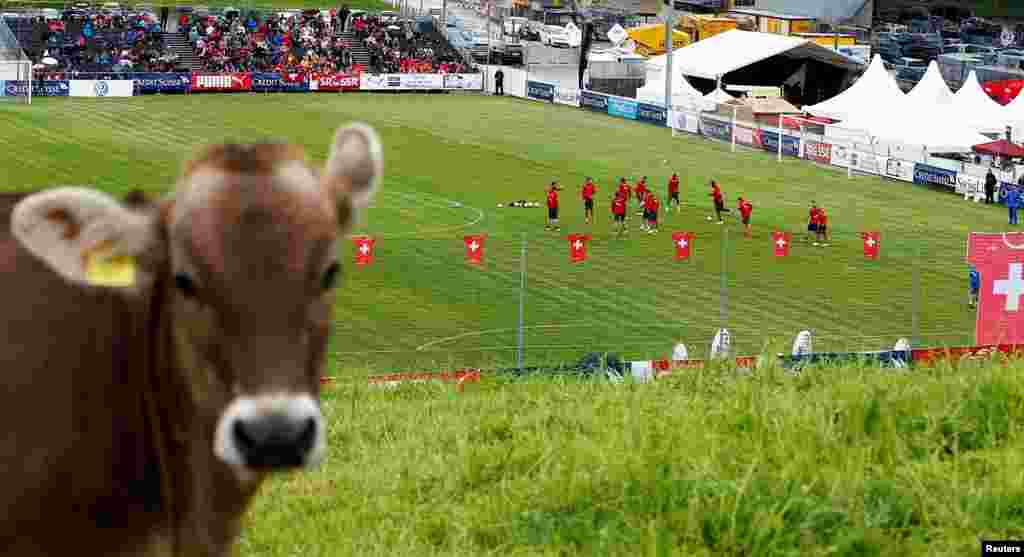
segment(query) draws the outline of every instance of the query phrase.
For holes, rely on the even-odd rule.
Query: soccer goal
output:
[[[0,17],[0,100],[19,102],[30,104],[32,95],[32,63],[22,50],[16,38],[2,17]]]

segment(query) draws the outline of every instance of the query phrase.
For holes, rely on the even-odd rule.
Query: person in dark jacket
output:
[[[986,195],[985,204],[992,204],[995,202],[994,198],[997,182],[997,181],[991,169],[989,169],[985,179],[985,193]]]
[[[503,89],[503,82],[504,76],[503,71],[499,68],[495,74],[495,94],[500,96],[504,94]]]

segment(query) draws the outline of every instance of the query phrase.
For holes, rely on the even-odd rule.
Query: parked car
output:
[[[969,44],[965,46],[964,53],[980,57],[988,64],[995,64],[998,58],[999,50],[993,47],[974,44]]]
[[[941,49],[933,44],[915,42],[903,46],[902,49],[904,56],[909,58],[920,59],[926,62],[936,59],[942,53]]]
[[[559,47],[570,48],[570,43],[568,34],[564,27],[550,25],[545,27],[541,34],[541,42],[546,45],[554,47]]]
[[[878,44],[877,52],[884,61],[892,63],[903,57],[902,49],[896,42],[886,42]]]

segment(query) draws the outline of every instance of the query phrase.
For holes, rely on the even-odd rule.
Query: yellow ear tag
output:
[[[129,256],[121,256],[111,257],[104,254],[93,252],[87,256],[85,273],[87,282],[93,286],[124,287],[135,285],[136,280],[136,266],[135,259]]]

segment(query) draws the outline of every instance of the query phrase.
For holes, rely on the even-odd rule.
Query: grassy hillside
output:
[[[979,539],[1020,539],[1024,534],[1024,437],[1024,365],[994,363],[897,372],[848,367],[812,370],[797,379],[770,368],[744,378],[727,369],[710,369],[662,379],[653,385],[617,385],[579,380],[487,381],[460,394],[440,386],[405,387],[395,391],[368,390],[355,380],[327,392],[325,407],[331,424],[329,457],[322,470],[267,483],[250,514],[239,555],[244,556],[646,555],[711,556],[976,556]]]
[[[378,237],[377,262],[370,268],[347,268],[345,287],[340,289],[332,359],[345,365],[370,366],[383,371],[413,366],[474,365],[513,360],[520,295],[522,253],[526,241],[525,341],[527,362],[576,358],[588,351],[615,351],[629,359],[665,355],[682,339],[697,357],[705,352],[715,330],[724,323],[741,353],[788,345],[800,329],[814,330],[819,350],[880,349],[917,332],[920,345],[971,343],[974,317],[966,305],[965,237],[969,230],[997,231],[1006,228],[1004,212],[928,188],[867,177],[848,179],[844,172],[755,152],[730,153],[726,146],[693,138],[673,139],[666,130],[554,105],[474,96],[334,94],[306,95],[176,95],[126,99],[35,99],[31,106],[0,105],[2,187],[8,189],[87,183],[115,193],[138,187],[165,192],[187,156],[202,144],[224,140],[247,141],[279,137],[304,144],[311,159],[323,161],[333,128],[351,120],[365,120],[382,132],[387,169],[380,195],[360,231]],[[612,235],[606,201],[616,178],[646,175],[660,194],[672,170],[683,177],[684,210],[664,217],[661,234],[641,236],[635,222],[628,239]],[[772,257],[770,231],[779,227],[801,236],[812,199],[829,209],[835,242],[828,249],[796,244],[789,259]],[[722,184],[730,207],[739,194],[753,200],[755,238],[744,239],[734,218],[724,227],[704,220],[710,206],[706,185],[712,177]],[[543,201],[543,188],[554,179],[564,184],[562,233],[543,231],[545,209],[498,209],[495,205],[519,199]],[[577,188],[587,174],[599,182],[598,222],[585,226]],[[487,233],[484,267],[464,265],[463,234]],[[593,234],[589,262],[571,265],[565,235],[576,232]],[[670,234],[678,229],[697,233],[693,260],[675,262]],[[882,230],[882,259],[865,262],[858,233],[867,229]]]

